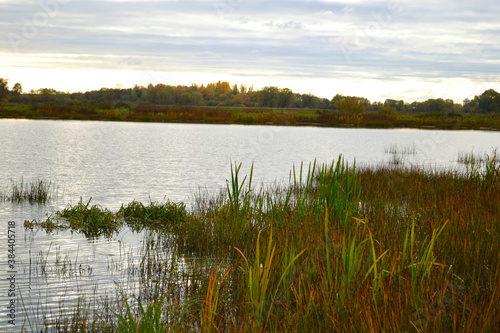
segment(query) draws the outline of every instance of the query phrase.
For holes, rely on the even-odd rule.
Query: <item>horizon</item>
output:
[[[64,92],[84,92],[104,88],[145,86],[149,84],[186,85],[226,81],[231,84],[253,86],[256,91],[268,86],[291,89],[294,93],[307,94],[329,99],[337,94],[364,97],[373,102],[390,99],[419,102],[435,98],[452,99],[456,104],[490,89],[500,91],[500,48],[498,44],[500,4],[490,1],[465,2],[448,0],[437,4],[427,0],[416,3],[406,1],[390,2],[363,0],[348,3],[340,1],[258,1],[250,3],[239,0],[150,1],[134,0],[85,1],[77,0],[56,0],[30,1],[20,4],[10,0],[0,0],[0,25],[3,37],[0,41],[0,76],[9,80],[9,87],[19,81],[25,91],[49,88]]]

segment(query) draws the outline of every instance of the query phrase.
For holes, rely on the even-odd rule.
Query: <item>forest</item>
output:
[[[378,101],[370,102],[367,98],[354,96],[347,96],[336,94],[330,99],[318,97],[312,94],[306,94],[294,93],[291,89],[272,86],[254,90],[252,86],[239,85],[223,81],[201,85],[194,84],[190,86],[157,84],[150,84],[146,87],[137,85],[132,88],[102,88],[98,90],[83,92],[63,92],[48,88],[44,88],[24,92],[21,83],[15,83],[10,89],[8,79],[0,78],[0,103],[10,103],[31,104],[44,103],[67,104],[76,106],[83,105],[99,105],[104,108],[134,106],[142,104],[157,105],[190,106],[283,108],[306,109],[338,110],[350,113],[360,114],[366,111],[376,111],[390,115],[400,112],[425,112],[449,114],[477,114],[500,113],[500,94],[493,89],[489,89],[471,99],[464,99],[460,104],[450,99],[435,98],[420,102],[416,101],[410,103],[402,100],[387,99],[383,102]]]

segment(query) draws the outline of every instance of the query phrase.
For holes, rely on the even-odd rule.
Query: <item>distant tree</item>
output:
[[[471,99],[467,98],[463,100],[463,108],[464,112],[469,113],[476,113],[478,108],[478,99]]]
[[[310,93],[308,94],[302,94],[301,97],[303,107],[306,107],[312,109],[318,108],[320,103],[319,98],[318,98]]]
[[[134,86],[131,93],[131,100],[134,101],[144,101],[146,98],[147,94],[147,90],[145,87],[137,85],[134,85]]]
[[[330,100],[326,98],[322,98],[320,99],[319,100],[319,108],[326,109],[330,108]]]
[[[239,90],[237,84],[234,84],[231,91],[232,94],[235,95],[239,93]]]
[[[383,103],[379,101],[376,101],[372,103],[372,109],[375,111],[379,110],[383,107],[384,107]]]
[[[370,101],[366,98],[353,96],[344,96],[337,93],[332,99],[330,103],[330,107],[338,110],[356,113],[362,113],[366,111],[367,107],[371,107]]]
[[[7,98],[9,94],[8,81],[7,79],[0,78],[0,99],[5,98]]]
[[[478,99],[478,112],[481,113],[491,113],[496,112],[496,113],[500,112],[500,94],[494,90],[493,89],[489,89],[484,92]]]
[[[23,89],[20,83],[17,83],[13,86],[12,91],[14,95],[18,95],[22,94],[23,90]]]
[[[453,112],[458,113],[463,113],[464,111],[463,105],[459,103],[454,103],[453,106]]]
[[[228,82],[224,81],[219,81],[216,83],[211,83],[207,84],[207,88],[212,90],[215,91],[216,95],[218,95],[222,93],[225,94],[229,93],[231,90],[230,84]]]
[[[332,99],[330,103],[332,107],[332,108],[336,108],[336,105],[337,101],[341,100],[347,97],[340,94],[336,94]]]
[[[335,103],[335,108],[341,111],[344,111],[352,113],[360,114],[366,111],[366,106],[359,100],[355,97],[350,96],[340,99],[338,99]]]
[[[55,89],[49,88],[41,88],[36,91],[36,94],[38,94],[40,98],[38,99],[42,102],[53,102],[57,101],[58,93]]]
[[[387,107],[391,107],[397,110],[398,111],[404,111],[405,107],[405,104],[403,100],[386,99],[384,103],[384,106]]]
[[[369,100],[367,98],[361,97],[355,97],[360,104],[364,105],[365,109],[371,108],[371,104]]]
[[[185,92],[180,95],[179,102],[177,102],[181,105],[192,105],[194,104],[194,100],[193,95],[189,92]]]
[[[280,90],[276,87],[264,87],[258,92],[259,100],[260,105],[264,107],[275,107],[277,104],[277,98],[279,91]]]
[[[417,107],[418,111],[427,112],[433,112],[437,113],[452,112],[454,108],[453,106],[453,102],[454,101],[450,100],[445,101],[444,99],[440,98],[436,99],[429,99],[423,102],[419,103]]]
[[[285,89],[280,89],[276,97],[277,97],[277,101],[276,103],[278,107],[282,107],[282,108],[286,107],[290,107],[293,101],[294,97],[293,91],[287,88],[283,88]]]

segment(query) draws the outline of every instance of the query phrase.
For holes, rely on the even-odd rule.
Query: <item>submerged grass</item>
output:
[[[141,322],[148,327],[171,331],[233,332],[332,331],[344,332],[387,331],[410,332],[494,332],[500,329],[500,247],[500,168],[491,158],[486,161],[488,168],[478,169],[475,174],[399,167],[358,168],[348,165],[340,156],[336,163],[321,165],[315,163],[291,170],[289,185],[255,189],[251,183],[253,167],[248,178],[241,176],[241,165],[233,165],[226,195],[210,198],[199,198],[195,211],[186,212],[184,205],[171,203],[143,205],[134,201],[115,214],[100,210],[98,214],[109,217],[108,223],[124,220],[135,228],[157,228],[161,232],[144,254],[140,270],[148,299],[135,301],[133,306],[125,300],[113,319],[99,320],[100,331],[142,332]],[[75,213],[71,210],[63,216],[89,222],[92,209],[80,202]],[[192,269],[188,275],[179,276],[180,268],[190,260]]]

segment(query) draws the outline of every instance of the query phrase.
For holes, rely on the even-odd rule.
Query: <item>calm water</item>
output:
[[[254,179],[261,183],[287,180],[291,168],[303,162],[330,162],[342,154],[347,161],[365,165],[388,163],[392,159],[391,148],[399,151],[410,150],[414,153],[403,155],[407,164],[418,164],[430,167],[459,168],[457,157],[460,152],[489,153],[500,144],[500,132],[460,131],[348,129],[305,127],[284,127],[106,122],[78,121],[0,120],[0,192],[9,190],[13,181],[40,179],[52,182],[57,188],[57,197],[47,206],[14,205],[9,202],[0,202],[0,289],[0,331],[8,327],[5,291],[9,289],[7,270],[7,221],[16,222],[16,285],[23,298],[24,306],[17,308],[15,323],[33,327],[37,323],[27,323],[27,318],[43,318],[50,321],[62,307],[61,303],[71,305],[82,294],[103,296],[105,291],[112,293],[119,287],[127,283],[123,274],[126,265],[135,265],[145,236],[126,230],[111,239],[87,240],[81,235],[67,231],[48,234],[44,231],[24,231],[23,220],[41,219],[71,204],[75,204],[82,198],[116,211],[122,204],[136,200],[144,202],[170,200],[190,203],[199,190],[214,192],[225,186],[230,174],[230,162],[243,162],[242,172],[247,173],[254,162]]]

